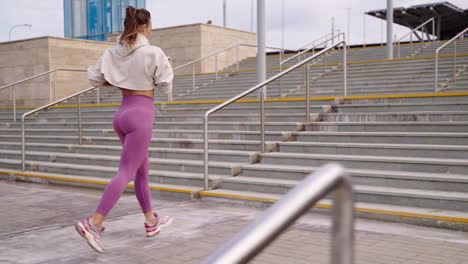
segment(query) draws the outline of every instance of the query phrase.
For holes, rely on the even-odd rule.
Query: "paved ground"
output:
[[[110,215],[106,225],[107,229],[103,238],[106,248],[105,254],[96,254],[74,230],[73,226],[74,222],[92,212],[100,197],[102,191],[77,188],[18,183],[0,182],[0,263],[156,263],[161,264],[200,263],[259,214],[261,209],[244,206],[202,201],[184,201],[153,199],[155,207],[160,214],[171,214],[175,219],[173,225],[155,238],[144,238],[143,218],[133,194],[124,195]],[[468,264],[468,233],[458,232],[363,220],[358,220],[356,227],[356,263],[418,263]],[[310,214],[302,218],[298,222],[251,263],[329,263],[329,222],[326,216]]]

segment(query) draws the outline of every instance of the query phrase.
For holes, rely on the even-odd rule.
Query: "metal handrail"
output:
[[[429,23],[432,22],[432,32],[434,36],[435,36],[435,18],[430,18],[432,19],[429,19],[403,36],[399,39],[397,41],[398,54],[398,58],[400,58],[400,51],[401,41],[406,37],[409,35],[410,35],[410,42],[412,45],[412,34]],[[435,41],[435,37],[431,40],[434,42]],[[424,33],[424,27],[423,29],[423,35]],[[423,38],[420,40],[423,41]]]
[[[82,142],[82,123],[81,108],[81,104],[80,95],[93,90],[99,88],[99,86],[94,86],[96,87],[91,87],[76,93],[48,104],[35,109],[23,114],[21,118],[21,145],[22,171],[25,171],[25,118],[30,115],[65,101],[77,96],[78,101],[77,104],[78,123],[79,143],[81,146]]]
[[[59,68],[52,70],[35,75],[18,81],[12,83],[4,86],[0,87],[0,91],[7,88],[12,87],[18,84],[31,80],[53,73],[54,73],[54,77],[53,96],[54,94],[53,100],[56,100],[56,72],[61,71],[85,72],[87,71],[86,69],[82,69],[62,68]],[[16,123],[16,88],[12,88],[13,100],[13,115],[14,123]],[[98,95],[98,104],[99,102],[99,93]]]
[[[342,40],[345,40],[345,33],[343,32],[344,33],[340,33],[337,35],[332,35],[332,37],[327,39],[320,43],[308,49],[301,51],[297,54],[286,59],[280,62],[280,73],[283,69],[283,64],[297,57],[298,58],[298,62],[300,61],[301,55],[311,51],[312,49],[312,55],[316,54],[315,53],[315,49],[319,47],[324,44],[326,49],[326,45],[330,40],[333,46],[333,44],[335,39],[340,40],[340,37],[342,37]],[[279,84],[279,91],[281,97],[282,91],[282,83],[280,79]],[[324,74],[326,71],[326,64],[324,60],[323,64],[323,68]],[[306,79],[308,76],[308,71],[306,74]]]
[[[438,74],[439,58],[439,54],[441,50],[451,43],[454,42],[453,62],[453,70],[455,75],[456,61],[456,40],[459,38],[463,37],[466,32],[468,32],[468,27],[462,31],[450,40],[436,50],[435,55],[435,93],[437,93],[438,85]]]
[[[310,46],[311,45],[315,45],[316,42],[328,37],[330,35],[334,36],[335,32],[336,34],[340,34],[340,30],[339,29],[335,29],[337,30],[331,32],[316,39],[315,40],[304,45],[299,48],[298,49],[297,51],[299,52],[304,49]]]
[[[344,95],[347,96],[347,70],[346,41],[344,40],[327,48],[322,50],[316,54],[309,57],[300,62],[284,71],[279,73],[265,81],[245,91],[234,97],[219,105],[214,107],[206,112],[204,116],[204,189],[208,191],[208,123],[208,119],[210,115],[229,105],[274,81],[281,77],[302,66],[306,64],[312,60],[322,55],[332,49],[342,44],[343,44],[344,58]],[[261,152],[263,153],[265,149],[265,142],[264,119],[264,109],[265,93],[264,89],[261,89],[260,102],[260,117],[261,139]],[[310,96],[306,97],[306,101],[310,101]],[[309,90],[310,86],[306,89]]]
[[[301,55],[308,52],[313,51],[313,55],[315,53],[315,49],[319,47],[324,44],[328,43],[330,41],[335,39],[339,39],[342,36],[344,40],[345,34],[344,32],[327,39],[312,47],[311,48],[300,51],[299,53],[284,60],[280,63],[280,70],[282,69],[282,65],[286,62],[287,62],[297,57],[299,57],[299,61],[300,59],[300,55]]]
[[[331,192],[335,191],[333,203],[333,218],[331,252],[331,263],[336,264],[350,264],[354,262],[354,196],[350,177],[342,166],[335,164],[330,164],[322,167],[314,173],[309,175],[306,179],[295,187],[282,199],[271,207],[265,212],[254,222],[245,228],[219,250],[204,262],[206,264],[246,263],[257,255],[272,242],[301,216],[308,212],[312,206]]]
[[[211,57],[215,56],[215,78],[217,81],[218,77],[218,68],[217,55],[232,49],[236,48],[236,71],[239,71],[239,65],[240,61],[239,56],[239,49],[241,46],[248,47],[257,47],[257,45],[249,44],[244,44],[240,43],[242,44],[237,44],[226,48],[222,50],[203,57],[189,62],[179,66],[173,69],[174,72],[178,70],[186,67],[192,65],[192,90],[195,90],[196,84],[195,75],[195,65],[200,62]],[[279,51],[280,62],[285,51],[292,51],[290,50],[281,48],[269,47],[265,47],[268,49],[279,50],[280,52]]]

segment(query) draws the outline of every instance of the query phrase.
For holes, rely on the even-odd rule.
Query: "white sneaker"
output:
[[[82,237],[86,239],[89,245],[95,250],[100,253],[103,253],[104,248],[100,240],[101,234],[104,230],[106,228],[102,227],[99,231],[99,229],[91,225],[90,220],[91,219],[87,218],[74,225],[76,230]]]
[[[166,216],[160,217],[155,214],[156,218],[156,222],[153,226],[152,224],[151,226],[146,223],[145,222],[146,235],[147,237],[151,237],[156,235],[160,233],[162,230],[163,229],[167,227],[172,223],[173,219],[171,216]]]

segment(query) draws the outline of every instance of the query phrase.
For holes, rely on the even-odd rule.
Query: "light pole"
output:
[[[334,40],[335,36],[334,32],[335,34],[335,19],[336,18],[332,17],[332,21],[331,30],[332,38],[331,42],[332,40],[332,45],[334,45]]]
[[[253,32],[253,28],[254,14],[254,0],[251,0],[251,20],[250,31]]]
[[[14,28],[21,27],[32,27],[32,25],[30,24],[18,24],[20,25],[16,25],[12,26],[9,32],[9,41],[11,41],[11,33]]]
[[[282,49],[284,49],[284,25],[285,19],[284,4],[284,2],[286,1],[282,0]]]
[[[224,0],[223,3],[223,26],[226,27],[227,25],[227,0]]]
[[[387,59],[393,59],[393,44],[392,40],[393,32],[393,17],[394,13],[393,6],[393,0],[387,0],[387,47]]]
[[[363,19],[364,17],[363,28],[363,46],[366,47],[366,14],[364,13]]]
[[[349,46],[347,47],[350,47],[350,34],[351,36],[350,32],[351,16],[350,17],[351,12],[351,8],[350,7],[346,8],[336,8],[338,9],[345,10],[343,9],[347,10],[347,25],[348,23],[347,28],[347,43],[345,43]]]
[[[257,70],[256,72],[257,76],[257,84],[261,83],[266,80],[266,21],[266,0],[257,0],[257,62],[256,60]],[[266,87],[263,87],[260,94],[265,98],[266,96]]]

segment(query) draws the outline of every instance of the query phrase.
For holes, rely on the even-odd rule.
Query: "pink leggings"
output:
[[[129,182],[134,180],[134,189],[143,213],[152,212],[151,200],[148,182],[149,167],[148,150],[152,135],[153,122],[154,118],[154,109],[153,98],[142,95],[123,95],[123,97],[121,105],[114,115],[113,124],[114,129],[119,137],[123,147],[121,155],[119,168],[117,174],[106,187],[101,200],[97,208],[96,212],[106,216],[118,200]]]

